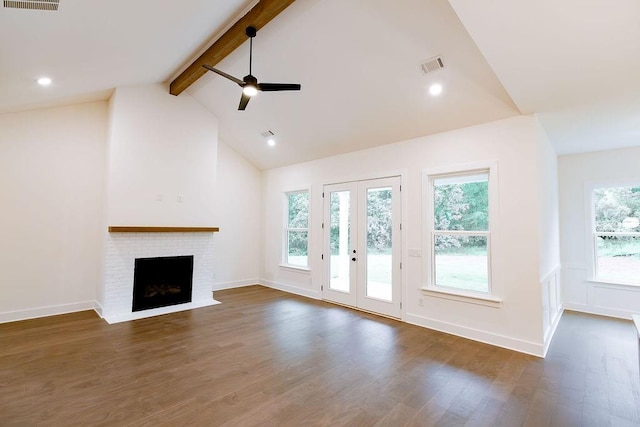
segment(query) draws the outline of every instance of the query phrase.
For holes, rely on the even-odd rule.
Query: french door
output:
[[[324,186],[324,198],[323,299],[397,318],[401,318],[401,274],[400,270],[401,252],[401,226],[400,177],[387,178],[328,185]]]

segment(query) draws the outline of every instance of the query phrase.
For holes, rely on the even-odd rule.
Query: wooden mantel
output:
[[[135,232],[140,233],[175,232],[219,232],[219,227],[173,227],[151,226],[109,226],[108,229],[109,233],[116,232],[127,232],[131,233]]]

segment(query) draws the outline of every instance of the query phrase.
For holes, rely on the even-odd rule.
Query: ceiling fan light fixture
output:
[[[248,96],[251,97],[255,96],[258,92],[258,90],[256,86],[249,84],[248,84],[243,87],[243,93]]]

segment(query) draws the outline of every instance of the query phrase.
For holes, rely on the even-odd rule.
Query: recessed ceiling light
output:
[[[271,138],[267,140],[267,144],[271,147],[272,147],[276,145],[276,143],[275,139]]]
[[[36,80],[39,85],[44,86],[49,86],[52,82],[51,78],[47,77],[41,77]]]
[[[429,93],[433,96],[437,96],[441,94],[443,90],[443,88],[441,84],[435,83],[437,84],[432,84],[429,88]]]

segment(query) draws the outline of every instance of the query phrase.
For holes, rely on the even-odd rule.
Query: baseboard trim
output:
[[[294,286],[271,281],[262,279],[259,282],[260,285],[274,289],[310,298],[318,300],[321,300],[322,298],[321,292],[315,290],[311,290]]]
[[[579,304],[573,303],[566,303],[566,301],[563,305],[565,310],[580,312],[584,313],[617,318],[630,320],[632,312],[621,310],[603,307],[596,307],[588,305]]]
[[[406,313],[404,320],[408,323],[449,334],[476,341],[539,357],[544,357],[544,345],[516,339],[471,328],[413,314]]]
[[[0,313],[0,323],[6,323],[31,319],[58,315],[89,310],[95,310],[96,305],[96,301],[87,301],[81,302],[34,308],[30,309],[13,311]]]
[[[260,283],[259,279],[256,278],[252,279],[243,280],[224,282],[214,283],[212,289],[214,291],[227,289],[242,288],[240,287],[252,286]]]
[[[103,318],[103,313],[104,309],[102,305],[97,301],[94,301],[94,306],[93,308],[100,317]]]
[[[549,329],[548,329],[545,334],[543,358],[544,356],[545,358],[547,353],[556,331],[561,319],[564,309],[562,305],[560,305],[559,309]]]

